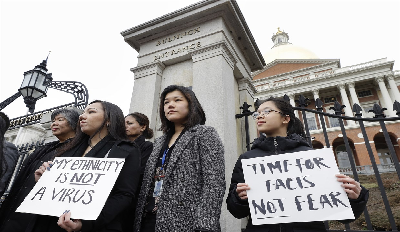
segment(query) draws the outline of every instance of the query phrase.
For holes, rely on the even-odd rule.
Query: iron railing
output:
[[[292,107],[301,114],[306,134],[306,138],[312,145],[312,139],[308,125],[306,112],[311,112],[318,115],[320,124],[325,141],[325,147],[329,148],[331,145],[328,136],[327,127],[325,121],[325,117],[338,119],[338,125],[330,125],[333,126],[339,126],[342,134],[348,157],[351,166],[341,171],[345,170],[347,174],[352,174],[355,180],[359,182],[359,173],[364,174],[374,174],[380,191],[387,214],[391,229],[391,231],[398,231],[395,220],[380,174],[383,172],[396,172],[400,180],[400,164],[393,145],[388,131],[386,127],[385,122],[400,120],[400,103],[396,101],[393,105],[393,110],[397,112],[397,117],[386,117],[384,112],[387,108],[382,108],[376,103],[371,111],[376,115],[372,118],[362,118],[362,108],[356,103],[353,107],[354,117],[343,116],[344,112],[342,111],[345,106],[336,101],[330,109],[334,110],[335,114],[327,113],[323,111],[323,102],[319,99],[315,100],[316,111],[307,107],[309,103],[309,99],[301,95],[296,102],[298,106]],[[388,165],[377,164],[369,141],[365,127],[364,122],[378,122],[380,126],[393,163]],[[356,166],[352,150],[348,138],[343,120],[357,122],[363,136],[368,153],[371,165],[361,166]],[[241,109],[243,110],[242,114],[237,114],[235,118],[240,118],[245,117],[246,145],[249,151],[250,146],[250,142],[247,117],[254,113],[248,110],[250,106],[245,102]],[[373,227],[371,221],[367,208],[364,211],[367,230],[373,231]],[[345,224],[346,231],[357,231],[351,229],[349,224]],[[329,224],[325,221],[325,225],[328,231],[343,231],[341,230],[329,230]],[[286,101],[290,102],[289,96],[285,95],[284,98]],[[254,105],[259,105],[258,99]]]

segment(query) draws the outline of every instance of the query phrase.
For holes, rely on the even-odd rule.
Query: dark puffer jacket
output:
[[[249,220],[245,232],[273,232],[277,231],[281,232],[298,231],[326,231],[325,227],[323,222],[303,222],[268,225],[252,225],[248,200],[241,200],[236,191],[236,187],[238,183],[245,183],[241,160],[244,159],[289,153],[312,150],[311,146],[307,142],[307,141],[297,134],[293,134],[286,137],[268,137],[262,136],[256,139],[253,144],[252,150],[241,155],[235,165],[233,172],[228,196],[226,200],[227,206],[228,209],[233,216],[240,219],[249,216]],[[350,199],[350,202],[355,218],[358,218],[364,210],[368,199],[368,191],[363,186],[359,198],[354,200]],[[355,220],[344,220],[343,223],[347,223]]]

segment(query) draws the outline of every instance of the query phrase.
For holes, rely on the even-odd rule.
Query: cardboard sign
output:
[[[70,210],[72,217],[76,219],[95,220],[100,213],[107,199],[124,164],[124,159],[118,158],[114,158],[56,157],[53,162],[53,165],[50,171],[46,170],[34,187],[16,211],[17,212],[39,214],[60,217],[65,210]]]
[[[242,159],[242,164],[245,180],[250,188],[247,192],[252,221],[253,225],[300,222],[351,219],[355,219],[346,193],[335,175],[339,173],[332,150],[333,149],[327,148],[322,149],[247,159]]]

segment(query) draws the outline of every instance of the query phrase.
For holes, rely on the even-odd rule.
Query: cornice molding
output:
[[[252,85],[250,80],[246,78],[240,78],[242,79],[238,80],[239,91],[247,90],[250,95],[254,98],[254,96],[257,91],[253,85]]]
[[[349,89],[350,88],[355,88],[355,82],[350,82],[346,83]]]
[[[297,70],[291,71],[294,72],[301,70],[306,70],[312,67],[324,66],[334,64],[338,64],[339,68],[340,66],[340,60],[338,59],[277,59],[272,62],[268,63],[264,68],[253,73],[252,74],[253,77],[261,73],[274,66],[278,64],[297,63],[322,63],[319,65],[313,66]]]
[[[162,76],[162,73],[166,66],[161,62],[160,61],[156,61],[154,62],[133,68],[131,70],[134,74],[135,75],[134,80],[139,79],[150,75],[157,74],[161,76]]]
[[[317,82],[323,81],[326,79],[331,79],[341,83],[344,82],[350,82],[354,81],[354,77],[350,80],[344,79],[352,74],[359,73],[363,73],[378,70],[382,67],[393,64],[390,60],[389,62],[382,62],[370,65],[371,66],[364,67],[357,69],[341,72],[335,69],[335,73],[330,74],[326,75],[319,75],[316,77],[310,78],[310,76],[301,77],[296,79],[296,83],[292,80],[288,80],[284,82],[278,82],[277,84],[271,83],[267,86],[261,81],[262,79],[257,80],[253,81],[253,85],[258,85],[256,88],[259,93],[267,91],[276,91],[282,88],[289,88],[295,85],[305,85]],[[371,79],[371,80],[377,77],[383,77],[383,75],[388,75],[391,71],[370,74],[368,75],[364,75],[357,79],[356,81]],[[285,73],[286,76],[291,73]],[[333,84],[328,86],[334,85]]]

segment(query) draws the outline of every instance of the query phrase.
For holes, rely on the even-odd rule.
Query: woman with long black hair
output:
[[[125,158],[125,163],[105,204],[100,214],[96,220],[90,220],[70,219],[74,212],[66,212],[58,218],[52,217],[43,218],[34,225],[34,231],[122,231],[123,221],[123,212],[130,204],[135,196],[136,190],[139,184],[140,172],[140,152],[137,146],[128,140],[125,131],[125,125],[123,113],[119,107],[109,102],[96,100],[88,105],[79,118],[79,127],[80,129],[74,139],[63,149],[58,152],[57,156],[70,157],[117,158]],[[45,163],[41,168],[37,170],[36,174],[41,175],[51,164]]]

